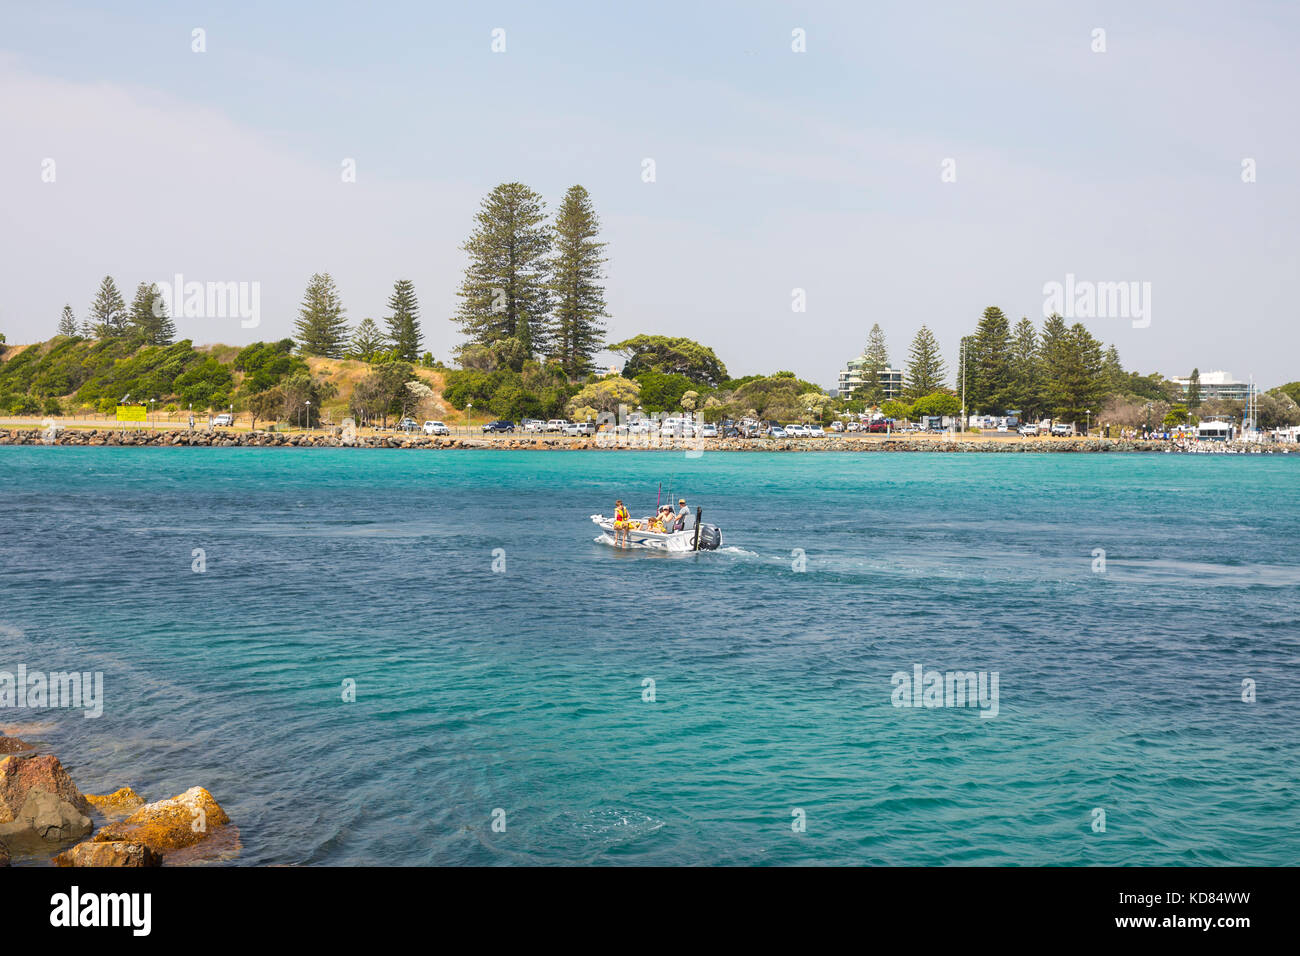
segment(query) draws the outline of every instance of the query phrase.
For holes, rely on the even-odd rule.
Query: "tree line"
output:
[[[1026,317],[1013,327],[1000,307],[986,307],[973,332],[961,338],[958,366],[950,371],[934,334],[923,324],[913,338],[904,368],[902,395],[888,397],[880,373],[892,367],[884,333],[877,322],[869,332],[861,363],[862,386],[844,406],[854,410],[878,406],[890,417],[957,414],[962,406],[963,389],[966,410],[972,414],[1018,414],[1023,421],[1048,417],[1067,422],[1104,422],[1128,427],[1163,426],[1196,422],[1198,415],[1243,419],[1244,402],[1221,400],[1202,402],[1198,369],[1192,369],[1186,396],[1181,386],[1157,373],[1144,375],[1124,369],[1117,347],[1103,345],[1081,322],[1068,325],[1058,313],[1046,318],[1039,329]],[[1259,395],[1259,425],[1268,428],[1300,423],[1300,407],[1284,386]]]
[[[937,338],[925,324],[914,335],[905,364],[901,399],[911,403],[941,393],[964,399],[968,412],[999,415],[1016,412],[1025,419],[1047,416],[1067,421],[1082,420],[1091,412],[1095,417],[1110,394],[1133,394],[1164,399],[1168,392],[1160,375],[1142,376],[1125,371],[1115,346],[1104,347],[1080,322],[1068,327],[1062,317],[1053,313],[1039,329],[1026,317],[1013,327],[1000,307],[986,307],[974,331],[961,339],[958,365],[951,370],[943,357]],[[853,398],[862,406],[881,405],[887,394],[879,374],[891,365],[884,334],[877,322],[869,332],[862,369],[863,386]]]

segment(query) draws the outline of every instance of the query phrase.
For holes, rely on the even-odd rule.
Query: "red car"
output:
[[[877,419],[869,423],[866,430],[873,433],[880,432],[886,432],[890,430],[892,425],[892,421],[885,419]]]

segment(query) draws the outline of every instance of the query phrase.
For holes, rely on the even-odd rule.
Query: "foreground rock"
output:
[[[71,803],[51,793],[31,790],[11,822],[0,825],[0,836],[34,836],[49,842],[63,843],[89,834],[93,828],[90,818],[80,811]]]
[[[19,738],[0,735],[0,756],[24,753],[32,751],[34,748]]]
[[[88,813],[89,805],[55,756],[9,756],[0,761],[0,837],[35,837],[47,841],[64,842],[88,834],[92,828]]]
[[[7,867],[11,865],[11,861],[9,851],[3,843],[0,843],[0,867]]]
[[[205,788],[195,787],[175,797],[142,806],[120,822],[108,824],[94,836],[93,842],[137,842],[145,844],[150,850],[159,855],[196,845],[230,822],[229,817]]]
[[[83,842],[54,857],[54,863],[60,867],[94,867],[127,868],[160,866],[162,858],[142,842],[111,841],[107,842]]]

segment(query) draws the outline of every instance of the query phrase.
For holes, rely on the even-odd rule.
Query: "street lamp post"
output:
[[[469,434],[470,428],[470,416],[472,409],[472,403],[467,403],[467,415],[466,424],[467,434]]]
[[[1086,420],[1085,437],[1090,437],[1090,409],[1086,409]]]
[[[311,430],[310,411],[311,402],[309,399],[305,401],[307,417],[307,427],[309,431]]]
[[[150,401],[151,428],[156,431],[156,398],[151,398]]]
[[[967,421],[966,414],[966,381],[964,360],[965,354],[965,338],[961,342],[960,364],[961,368],[962,396],[962,412],[961,431],[964,433]]]

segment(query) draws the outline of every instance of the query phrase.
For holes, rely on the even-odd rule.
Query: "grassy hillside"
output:
[[[313,375],[331,384],[338,390],[335,397],[325,400],[325,408],[331,420],[338,421],[346,415],[356,386],[374,368],[371,364],[360,360],[334,359],[311,356],[304,359]],[[416,377],[427,384],[435,392],[435,400],[423,412],[437,418],[454,415],[456,411],[443,398],[445,383],[443,373],[439,370],[414,366],[413,370]]]
[[[133,348],[121,339],[92,340],[58,335],[47,342],[7,347],[0,357],[0,413],[23,415],[110,412],[124,396],[162,410],[223,410],[233,404],[238,411],[257,395],[279,388],[306,374],[313,380],[312,394],[320,394],[326,417],[336,422],[347,415],[356,385],[377,367],[363,361],[294,356],[291,342],[257,343],[241,348],[222,344],[197,346],[187,339],[171,345]],[[443,400],[444,378],[439,370],[415,366],[410,373],[433,389],[434,397],[421,411],[436,416],[455,414]]]

